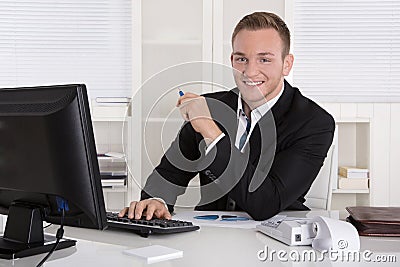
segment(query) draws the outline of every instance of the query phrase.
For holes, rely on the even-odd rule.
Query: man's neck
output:
[[[282,81],[273,92],[272,92],[268,95],[262,100],[255,103],[248,103],[242,99],[242,108],[247,117],[250,119],[251,114],[252,110],[256,109],[261,106],[267,103],[279,95],[284,89],[284,81]]]

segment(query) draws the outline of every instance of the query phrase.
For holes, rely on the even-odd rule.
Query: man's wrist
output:
[[[214,121],[212,127],[210,127],[203,133],[202,134],[203,137],[206,142],[207,147],[210,143],[211,143],[223,133],[217,125],[216,125]]]
[[[218,142],[224,137],[225,137],[225,134],[222,132],[216,139],[208,144],[207,143],[207,147],[205,151],[205,155],[207,155],[211,149],[215,147]]]

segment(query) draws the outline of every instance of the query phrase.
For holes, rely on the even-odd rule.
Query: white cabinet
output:
[[[98,154],[102,154],[110,152],[118,152],[124,155],[124,158],[108,157],[100,157],[99,160],[100,169],[104,166],[118,165],[122,171],[127,166],[126,161],[129,161],[131,157],[130,140],[130,114],[127,105],[99,105],[92,101],[91,110],[94,135],[95,135],[96,149]],[[132,177],[128,171],[125,186],[103,187],[104,196],[106,208],[109,211],[114,210],[121,210],[132,197]]]
[[[371,147],[371,125],[370,118],[340,118],[336,120],[337,130],[337,163],[332,167],[336,169],[336,175],[339,166],[352,166],[369,169],[369,175],[370,179],[375,179],[371,165],[370,149]],[[334,189],[332,191],[332,196],[331,209],[340,210],[344,210],[346,206],[364,205],[369,206],[370,204],[370,189]],[[337,183],[337,179],[333,180]]]

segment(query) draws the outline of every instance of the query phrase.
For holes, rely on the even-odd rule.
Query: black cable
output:
[[[59,243],[63,236],[64,232],[63,226],[64,226],[65,209],[63,207],[62,210],[62,215],[61,220],[60,227],[57,231],[56,236],[56,241],[53,247],[52,248],[44,258],[40,261],[36,267],[38,267],[42,266],[53,253],[56,249]]]

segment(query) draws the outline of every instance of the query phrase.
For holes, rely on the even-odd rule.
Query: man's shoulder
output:
[[[232,88],[234,89],[224,91],[220,91],[209,93],[202,94],[202,96],[209,98],[219,99],[228,98],[236,98],[237,100],[238,94],[238,89],[236,88]]]
[[[230,106],[233,107],[237,106],[238,93],[238,89],[236,88],[233,89],[225,91],[221,91],[203,94],[202,96],[203,96],[207,99],[212,99],[217,100]]]
[[[333,126],[335,123],[334,119],[331,114],[322,107],[317,103],[311,99],[303,95],[297,87],[291,87],[290,90],[293,90],[293,97],[290,109],[290,113],[294,114],[297,118],[301,118],[307,121],[311,121],[319,123],[329,124]]]

